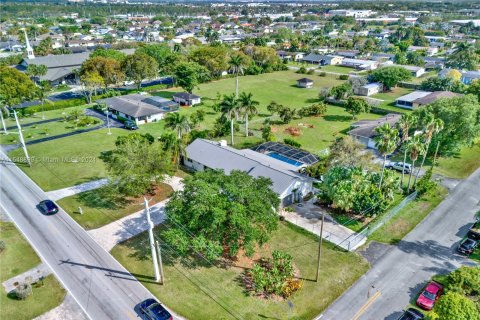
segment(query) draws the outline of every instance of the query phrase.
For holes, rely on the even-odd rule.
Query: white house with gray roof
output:
[[[312,184],[315,180],[298,172],[299,167],[265,154],[248,149],[239,150],[228,146],[225,141],[217,142],[198,138],[189,145],[186,149],[186,156],[184,159],[184,165],[197,171],[202,171],[208,169],[218,169],[222,170],[227,174],[234,170],[244,171],[254,177],[265,177],[270,178],[273,184],[272,188],[279,196],[282,206],[286,206],[301,199],[313,190]]]

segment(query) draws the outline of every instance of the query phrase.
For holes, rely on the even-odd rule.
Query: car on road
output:
[[[44,200],[40,202],[37,207],[43,214],[47,215],[51,215],[57,213],[59,210],[58,206],[52,201],[50,200]]]
[[[435,303],[442,294],[443,292],[443,286],[437,282],[433,281],[430,281],[425,288],[419,296],[416,302],[417,305],[421,308],[425,310],[431,310],[433,307]]]
[[[171,314],[157,301],[154,299],[146,299],[146,300],[140,303],[139,308],[141,313],[145,315],[148,319],[153,320],[172,320],[173,318]]]
[[[471,255],[475,250],[478,244],[476,240],[474,239],[469,238],[465,238],[460,244],[457,249],[458,252],[467,255]]]
[[[406,310],[398,320],[415,320],[424,319],[424,314],[418,310],[413,308],[410,308]]]
[[[390,169],[391,169],[406,173],[410,173],[412,168],[411,164],[407,163],[404,164],[403,162],[391,162],[385,166],[385,168]]]
[[[480,241],[480,220],[477,220],[470,229],[467,235],[467,237],[478,241],[479,239]]]
[[[131,130],[135,130],[139,129],[135,122],[131,121],[125,121],[124,126],[127,129]]]

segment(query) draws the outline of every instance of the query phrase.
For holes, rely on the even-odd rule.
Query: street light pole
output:
[[[108,131],[107,134],[110,135],[112,134],[110,128],[109,115],[109,111],[107,106],[106,112],[107,122]]]
[[[20,143],[21,143],[23,149],[29,166],[31,167],[31,163],[23,136],[22,130],[19,122],[17,114],[15,108],[13,111],[16,122],[19,132]]]
[[[316,280],[314,281],[318,282],[320,270],[321,258],[322,251],[323,235],[324,216],[324,213],[322,213],[322,218],[321,222],[320,235],[318,251],[318,262],[317,267]]]
[[[147,198],[144,198],[145,211],[147,219],[147,222],[149,226],[148,232],[149,234],[150,245],[151,251],[154,270],[156,282],[160,282],[160,276],[158,264],[157,259],[157,255],[156,251],[154,238],[153,231],[154,224],[151,220],[149,207]]]
[[[156,245],[158,256],[158,260],[160,271],[160,282],[163,286],[165,280],[163,268],[162,256],[161,252],[161,248],[158,241],[156,241]]]
[[[2,124],[2,125],[4,132],[5,135],[8,135],[8,133],[4,119],[3,114],[3,110],[0,110],[0,116]]]

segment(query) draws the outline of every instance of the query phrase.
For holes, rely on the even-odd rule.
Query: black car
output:
[[[467,238],[462,241],[457,249],[458,252],[464,254],[468,255],[472,254],[475,250],[477,246],[477,241],[473,239],[469,238]]]
[[[148,319],[153,320],[172,320],[173,318],[171,315],[160,303],[153,299],[148,299],[144,301],[139,305],[139,306],[141,313],[145,315]]]
[[[59,210],[58,206],[52,201],[50,200],[43,200],[45,201],[41,201],[38,205],[38,209],[44,214],[47,215],[51,215],[57,213]]]
[[[131,121],[125,121],[124,126],[126,129],[133,130],[137,130],[138,128],[138,127],[135,122]]]
[[[418,310],[413,308],[410,308],[406,310],[398,320],[413,320],[424,319],[424,314]]]

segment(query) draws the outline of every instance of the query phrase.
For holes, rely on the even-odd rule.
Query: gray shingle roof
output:
[[[226,146],[222,146],[217,142],[201,139],[197,139],[186,148],[187,157],[212,169],[222,169],[227,174],[234,170],[239,170],[244,171],[254,177],[266,177],[271,179],[273,184],[273,190],[281,196],[295,181],[311,181],[312,179],[296,172],[298,168],[292,165],[251,150],[239,150]]]
[[[104,103],[110,108],[125,114],[136,118],[146,116],[162,113],[169,111],[146,102],[144,100],[149,99],[145,95],[135,94],[130,94],[132,95],[119,96],[103,99],[96,101],[99,103]]]
[[[358,136],[368,138],[372,138],[376,136],[375,128],[376,128],[386,123],[390,123],[390,126],[394,126],[400,119],[401,115],[397,114],[387,114],[386,116],[379,118],[375,120],[363,120],[356,122],[352,124],[353,129],[348,132],[349,135]]]

